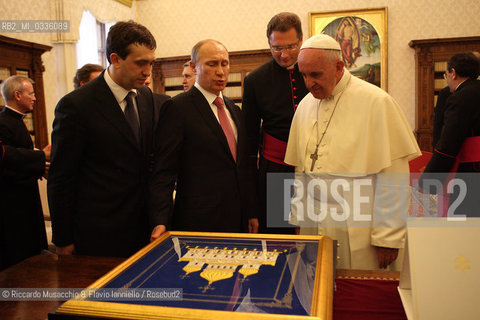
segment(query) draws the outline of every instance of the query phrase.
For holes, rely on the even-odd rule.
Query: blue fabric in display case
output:
[[[104,316],[121,319],[135,319],[142,317],[165,319],[174,316],[189,319],[213,319],[223,315],[231,319],[234,314],[236,319],[262,319],[266,316],[278,315],[280,320],[290,316],[296,319],[309,318],[330,319],[333,299],[333,271],[332,242],[328,237],[314,236],[295,236],[169,232],[136,254],[89,287],[91,291],[84,297],[68,301],[57,310],[55,314],[94,316]]]

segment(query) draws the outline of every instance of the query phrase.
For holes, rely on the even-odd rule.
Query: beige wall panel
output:
[[[413,39],[476,36],[480,34],[480,24],[477,19],[480,8],[480,1],[476,0],[429,0],[340,0],[336,1],[326,0],[156,0],[138,1],[139,20],[149,28],[156,38],[158,44],[157,57],[165,57],[189,54],[191,48],[199,39],[214,38],[224,43],[230,51],[261,49],[268,48],[265,33],[266,25],[273,14],[283,11],[296,12],[302,20],[304,37],[308,37],[308,12],[314,12],[348,10],[383,7],[388,7],[388,90],[405,111],[408,120],[413,129],[415,122],[415,76],[414,51],[408,46],[408,42]]]
[[[282,11],[292,11],[299,15],[303,23],[304,37],[308,37],[308,13],[383,7],[388,7],[388,90],[405,111],[409,122],[413,129],[415,121],[415,76],[414,53],[407,43],[413,39],[476,36],[480,33],[480,24],[477,19],[480,8],[480,0],[437,0],[433,1],[421,0],[340,0],[336,1],[322,0],[144,0],[137,2],[130,8],[112,0],[22,0],[22,6],[15,5],[9,0],[0,0],[2,15],[1,19],[23,19],[36,20],[55,19],[61,10],[64,17],[71,19],[71,26],[78,26],[83,9],[89,9],[100,21],[125,20],[130,19],[137,20],[148,27],[155,36],[158,46],[156,53],[157,57],[165,57],[189,54],[191,48],[199,39],[212,38],[222,41],[230,51],[264,49],[268,46],[265,34],[266,25],[271,16]],[[57,65],[55,49],[43,55],[43,59],[46,70],[44,76],[48,126],[51,131],[54,107],[63,94],[57,92]],[[26,34],[1,33],[3,35],[53,46],[53,35],[45,33]],[[63,38],[76,41],[78,31],[74,30],[70,33]]]

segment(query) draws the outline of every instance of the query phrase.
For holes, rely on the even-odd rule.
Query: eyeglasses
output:
[[[298,48],[299,44],[299,40],[297,43],[284,46],[271,46],[271,48],[274,52],[279,53],[285,50],[288,51],[292,51]]]
[[[443,77],[446,81],[447,79],[448,73],[449,73],[453,72],[450,70],[449,72],[448,68],[443,74]]]

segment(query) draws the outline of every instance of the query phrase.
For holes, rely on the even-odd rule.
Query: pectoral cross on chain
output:
[[[311,154],[310,157],[312,159],[312,163],[310,171],[313,171],[315,163],[318,158],[318,153],[317,155],[318,149],[318,143],[314,152],[314,153]]]

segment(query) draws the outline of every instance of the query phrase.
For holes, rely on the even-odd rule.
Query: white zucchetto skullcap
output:
[[[326,34],[317,34],[319,35],[315,35],[308,39],[302,44],[301,49],[312,48],[319,49],[323,49],[336,50],[341,51],[341,49],[339,43],[334,39],[330,36]]]

